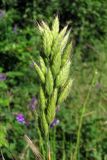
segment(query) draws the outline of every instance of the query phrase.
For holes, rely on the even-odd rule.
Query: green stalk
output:
[[[51,156],[52,160],[56,160],[56,128],[55,126],[54,130],[51,131],[50,141],[51,151]]]
[[[63,143],[62,141],[63,145],[62,143],[63,148],[62,149],[63,151],[62,156],[62,160],[66,160],[66,156],[65,149],[65,135],[63,131]]]
[[[46,149],[47,153],[46,154],[47,160],[51,160],[50,157],[51,157],[50,153],[51,154],[50,144],[49,137],[49,133],[46,137]]]
[[[43,137],[42,139],[41,133],[39,127],[37,127],[37,130],[39,138],[39,144],[41,152],[42,152],[43,158],[45,160],[46,155],[45,151],[46,153],[44,146]]]
[[[89,99],[93,85],[94,85],[96,78],[97,73],[95,70],[94,76],[93,76],[91,84],[89,88],[88,93],[86,97],[85,101],[83,105],[82,113],[81,114],[79,126],[77,134],[77,139],[75,151],[73,160],[78,160],[78,157],[80,145],[81,131],[84,117],[84,114],[86,110],[87,103]],[[72,157],[71,158],[72,160]]]
[[[39,144],[41,152],[42,152],[43,158],[45,160],[46,153],[45,152],[44,144],[43,139],[41,135],[41,132],[38,125],[38,117],[36,112],[37,111],[33,112],[34,116],[35,116],[36,124],[35,124],[37,132],[39,139]]]

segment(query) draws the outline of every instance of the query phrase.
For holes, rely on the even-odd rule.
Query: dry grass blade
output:
[[[48,154],[48,160],[51,160],[51,154],[50,149],[49,147]]]
[[[34,154],[38,160],[42,160],[42,156],[40,152],[39,151],[39,150],[33,143],[26,134],[24,137],[31,150],[32,150]]]
[[[2,149],[1,152],[2,160],[5,160],[4,155],[3,157]]]

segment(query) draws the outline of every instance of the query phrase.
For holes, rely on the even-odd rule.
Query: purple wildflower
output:
[[[34,110],[35,109],[37,104],[37,100],[36,97],[32,97],[30,104],[31,105],[29,105],[32,110]]]
[[[0,73],[0,81],[2,81],[6,80],[6,74],[2,73]]]
[[[21,113],[20,113],[16,116],[16,120],[20,123],[24,123],[23,124],[25,123],[25,119],[23,114]]]
[[[59,120],[55,118],[50,125],[50,128],[52,128],[57,125],[59,124]]]

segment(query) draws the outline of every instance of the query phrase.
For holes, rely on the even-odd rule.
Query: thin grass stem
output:
[[[80,145],[81,131],[83,122],[84,116],[86,109],[87,103],[89,99],[91,92],[93,86],[96,80],[97,71],[96,73],[96,70],[92,79],[91,84],[88,91],[85,101],[83,105],[82,113],[81,114],[79,126],[77,134],[77,139],[75,151],[73,158],[74,156],[73,160],[78,160],[79,151]]]

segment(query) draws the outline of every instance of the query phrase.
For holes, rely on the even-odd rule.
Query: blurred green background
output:
[[[68,24],[71,29],[71,38],[73,43],[71,75],[74,80],[74,82],[71,93],[65,104],[61,106],[57,116],[61,123],[55,128],[56,132],[56,141],[55,150],[57,155],[56,159],[61,159],[66,160],[70,159],[71,155],[74,151],[76,143],[76,136],[80,119],[81,111],[91,83],[96,70],[98,73],[94,85],[91,91],[90,97],[86,106],[86,110],[85,114],[81,134],[79,160],[107,160],[107,52],[107,0],[31,0],[1,0],[0,3],[0,74],[6,75],[6,80],[0,80],[0,145],[1,155],[0,159],[2,159],[2,152],[6,160],[19,159],[26,147],[26,144],[23,135],[25,134],[29,135],[34,140],[36,136],[36,131],[34,128],[34,120],[29,107],[32,97],[37,96],[38,94],[38,80],[35,71],[32,67],[32,63],[30,57],[32,56],[35,61],[38,61],[38,56],[42,47],[39,34],[37,28],[37,22],[43,20],[50,24],[51,24],[55,16],[58,14],[61,24],[60,28]],[[23,113],[26,118],[28,125],[19,124],[16,120],[16,115],[19,113]],[[28,159],[33,160],[34,159],[33,155]],[[29,152],[27,152],[27,157],[29,157]]]

